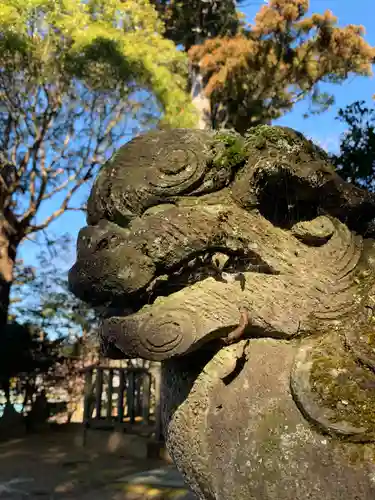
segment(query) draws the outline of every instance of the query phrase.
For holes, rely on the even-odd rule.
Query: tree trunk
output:
[[[2,215],[0,215],[0,334],[3,332],[8,320],[8,316],[10,301],[10,294],[14,271],[17,249],[17,244],[13,240],[8,223]]]
[[[191,91],[192,100],[193,104],[198,111],[199,118],[197,128],[200,129],[208,129],[212,128],[211,123],[211,109],[210,102],[209,98],[205,95],[202,75],[199,72],[199,68],[191,64],[190,65],[189,72],[189,76]]]

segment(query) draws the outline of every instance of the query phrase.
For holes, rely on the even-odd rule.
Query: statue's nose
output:
[[[69,288],[78,297],[90,303],[97,303],[101,301],[108,301],[116,303],[120,300],[145,287],[154,276],[155,268],[152,260],[139,249],[126,243],[126,232],[120,228],[116,229],[115,225],[108,223],[103,223],[102,225],[86,227],[80,231],[77,247],[77,260],[69,273]]]

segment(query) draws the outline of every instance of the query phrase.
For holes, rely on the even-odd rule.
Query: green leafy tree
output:
[[[357,101],[345,108],[339,110],[337,119],[346,125],[347,129],[341,137],[339,153],[331,157],[333,162],[341,176],[350,182],[360,187],[364,187],[373,192],[375,191],[375,108],[367,107],[364,101]]]
[[[187,59],[185,54],[177,50],[174,44],[163,36],[163,26],[153,6],[146,0],[64,0],[57,2],[42,0],[0,0],[0,281],[0,332],[6,323],[9,305],[9,298],[19,246],[25,238],[46,228],[68,210],[82,209],[81,188],[94,177],[97,168],[111,156],[118,146],[123,143],[130,126],[141,128],[154,126],[159,120],[173,126],[192,126],[195,121],[194,111],[186,91]],[[52,209],[46,214],[46,203]]]

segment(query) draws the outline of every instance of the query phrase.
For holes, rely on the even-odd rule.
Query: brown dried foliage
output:
[[[316,106],[318,111],[326,109],[333,97],[320,92],[319,84],[323,82],[338,83],[346,79],[350,73],[361,75],[371,75],[375,51],[363,38],[364,30],[362,26],[349,25],[344,27],[337,27],[337,18],[328,10],[323,14],[313,14],[309,17],[305,16],[309,7],[309,0],[270,0],[268,4],[261,8],[249,30],[231,38],[227,37],[206,40],[204,44],[190,48],[189,55],[193,63],[199,66],[205,80],[205,93],[211,98],[213,112],[218,114],[220,122],[218,126],[231,126],[243,133],[249,126],[267,122],[281,116],[306,96],[310,96],[312,104]],[[217,113],[221,110],[221,116]]]

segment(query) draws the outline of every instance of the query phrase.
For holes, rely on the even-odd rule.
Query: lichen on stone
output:
[[[245,146],[247,151],[250,152],[256,150],[265,150],[270,148],[274,149],[298,156],[301,152],[310,155],[312,159],[323,160],[324,162],[328,160],[328,155],[320,148],[299,133],[292,129],[285,127],[262,125],[250,129],[245,136]]]

